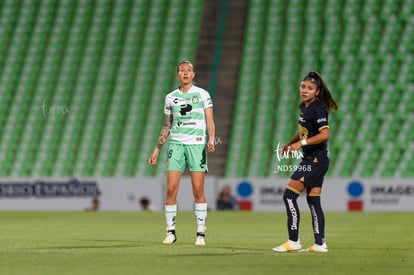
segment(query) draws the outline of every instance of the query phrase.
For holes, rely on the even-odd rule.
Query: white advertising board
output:
[[[26,179],[0,179],[0,210],[59,210],[72,211],[85,210],[91,208],[93,198],[99,198],[101,211],[141,211],[139,200],[144,197],[149,198],[153,209],[163,211],[166,185],[164,176],[157,178],[128,178],[64,179],[44,179],[40,180]],[[334,179],[326,178],[324,184],[321,199],[325,211],[414,211],[414,181],[410,179]],[[240,206],[240,210],[255,211],[285,211],[283,200],[283,195],[288,179],[256,178],[243,179],[235,178],[217,178],[213,176],[206,176],[205,189],[209,210],[216,210],[215,201],[219,192],[225,185],[229,185]],[[179,210],[191,212],[194,208],[194,203],[190,176],[182,176],[177,201]],[[308,210],[304,193],[299,199],[299,205],[301,209]]]
[[[109,178],[83,179],[44,179],[40,180],[24,179],[0,179],[0,210],[66,210],[68,211],[87,210],[91,208],[93,198],[98,198],[100,202],[99,210],[116,211],[138,211],[142,209],[139,203],[141,198],[145,197],[149,199],[153,210],[163,210],[164,206],[165,190],[165,178],[121,178],[117,179]],[[191,179],[187,176],[183,176],[181,182],[177,199],[177,203],[180,210],[194,210],[194,205],[191,184]],[[208,199],[208,203],[214,203],[216,191],[216,179],[213,177],[206,177],[205,184],[205,191]]]
[[[411,179],[333,179],[327,178],[324,182],[321,200],[325,211],[414,211],[414,181]],[[230,179],[224,179],[222,178],[218,180],[219,190],[225,185],[230,185],[239,203],[244,210],[261,211],[285,211],[285,207],[283,203],[283,194],[289,179]],[[307,209],[305,194],[302,194],[298,201],[299,205],[302,209]]]

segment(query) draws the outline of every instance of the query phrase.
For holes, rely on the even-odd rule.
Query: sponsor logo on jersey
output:
[[[177,126],[181,127],[182,126],[187,126],[192,125],[192,126],[196,125],[196,122],[192,121],[188,122],[184,122],[180,121],[178,123],[177,121]]]
[[[327,121],[326,117],[322,118],[317,119],[317,123],[326,122]]]
[[[173,103],[175,104],[179,104],[181,102],[186,102],[186,100],[185,99],[176,97],[176,98],[173,99]]]

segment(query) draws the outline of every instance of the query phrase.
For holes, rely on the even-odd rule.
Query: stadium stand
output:
[[[0,4],[1,20],[0,30],[2,37],[0,44],[1,64],[1,120],[2,124],[0,157],[2,161],[0,177],[68,177],[157,175],[158,171],[147,167],[146,162],[156,140],[162,119],[163,96],[175,85],[174,69],[180,59],[194,59],[203,1],[197,0],[164,1],[160,0],[110,1],[100,0],[96,1],[4,1]]]
[[[175,66],[182,59],[194,60],[198,42],[204,0],[167,0],[28,1],[0,1],[0,131],[0,177],[107,177],[160,176],[164,170],[163,165],[148,168],[147,161],[158,135],[161,123],[164,95],[176,85]],[[273,177],[276,163],[275,147],[286,142],[296,132],[298,80],[309,71],[317,70],[323,75],[339,103],[339,111],[331,116],[331,135],[330,148],[332,160],[329,177],[414,177],[414,108],[414,70],[412,65],[414,52],[414,1],[370,0],[362,1],[310,0],[305,2],[298,0],[251,0],[249,4],[235,107],[224,177]],[[165,162],[164,147],[159,162]],[[276,177],[286,177],[289,173],[280,172]]]

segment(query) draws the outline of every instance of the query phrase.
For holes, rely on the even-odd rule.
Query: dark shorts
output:
[[[298,167],[291,177],[291,179],[300,181],[304,184],[306,188],[321,187],[323,183],[324,177],[329,167],[329,158],[326,151],[322,151],[312,156],[305,156],[297,167]]]

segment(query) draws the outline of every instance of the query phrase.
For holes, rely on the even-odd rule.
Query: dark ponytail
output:
[[[314,83],[318,86],[319,92],[318,96],[317,94],[317,99],[321,101],[329,112],[334,112],[337,110],[338,106],[334,98],[333,98],[329,89],[318,72],[311,72],[306,76],[304,77],[303,81],[308,80]],[[301,109],[304,105],[304,104],[303,101],[300,105]]]

